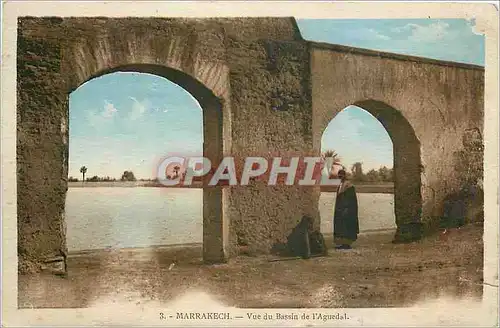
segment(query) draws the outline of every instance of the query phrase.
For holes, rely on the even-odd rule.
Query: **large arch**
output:
[[[139,26],[130,33],[123,34],[120,29],[113,27],[112,23],[106,20],[105,27],[91,38],[83,39],[79,35],[78,42],[73,42],[64,50],[61,68],[64,73],[67,91],[70,92],[84,82],[101,75],[120,71],[148,73],[163,77],[185,89],[197,100],[203,111],[203,130],[204,134],[203,149],[204,155],[214,163],[220,162],[224,154],[231,151],[231,117],[229,95],[229,83],[228,68],[221,59],[221,44],[211,41],[212,50],[201,41],[195,27],[196,21],[186,25],[180,21],[168,26],[168,31],[148,31]],[[204,188],[203,195],[203,258],[206,263],[226,262],[229,250],[229,216],[225,213],[223,200],[227,191],[220,187]],[[72,29],[76,26],[69,20],[65,22]]]
[[[408,145],[400,144],[394,151],[403,154],[408,151],[412,154],[419,154],[419,170],[416,162],[410,158],[410,163],[403,162],[404,156],[397,160],[396,166],[411,173],[405,176],[399,173],[398,189],[404,188],[404,181],[410,178],[415,185],[407,189],[409,199],[413,200],[411,204],[421,203],[420,214],[417,206],[406,210],[402,208],[398,210],[398,229],[395,241],[418,239],[420,235],[435,232],[443,215],[445,199],[471,182],[464,182],[466,176],[470,181],[478,181],[482,173],[478,170],[468,170],[473,164],[457,159],[459,153],[467,152],[468,147],[462,141],[472,129],[482,130],[483,122],[484,70],[478,66],[446,62],[328,44],[310,42],[313,110],[313,147],[316,153],[320,152],[321,135],[328,123],[336,113],[350,105],[356,105],[367,110],[384,121],[388,129],[392,129],[391,139],[405,138],[411,141]],[[469,160],[478,166],[482,165],[482,154]],[[405,135],[404,130],[413,131],[414,139],[410,133]],[[420,223],[413,222],[415,217],[420,217]],[[397,196],[400,204],[405,201]]]
[[[392,141],[393,147],[394,191],[394,210],[396,221],[397,231],[394,238],[395,242],[419,239],[421,235],[422,203],[421,160],[420,143],[412,127],[400,111],[381,101],[371,99],[358,101],[351,104],[367,111],[381,123],[387,132]],[[324,116],[319,130],[323,133],[331,120],[343,109],[332,108],[329,112],[332,117]]]
[[[203,109],[204,125],[204,154],[216,162],[222,155],[231,151],[231,118],[229,84],[229,70],[225,61],[224,39],[200,37],[205,34],[200,28],[202,24],[196,20],[137,19],[131,20],[89,18],[85,19],[35,18],[25,18],[19,22],[18,47],[18,129],[17,162],[19,175],[18,182],[18,251],[20,272],[31,272],[46,269],[65,272],[67,247],[64,208],[68,182],[68,144],[69,94],[86,81],[104,74],[122,71],[150,73],[166,78],[184,88],[195,97]],[[211,188],[204,191],[203,258],[206,263],[225,262],[230,252],[229,238],[228,191],[221,188]],[[208,34],[219,37],[224,32],[215,23]]]
[[[81,85],[95,78],[108,74],[119,72],[128,72],[147,73],[162,77],[180,86],[190,93],[198,101],[203,113],[203,155],[208,158],[214,163],[220,162],[223,157],[223,129],[222,104],[221,100],[214,95],[212,91],[196,79],[181,71],[160,65],[148,64],[129,64],[121,66],[114,67],[98,72],[79,85]],[[204,188],[203,195],[203,258],[205,262],[221,262],[226,259],[224,243],[228,241],[224,239],[223,233],[227,224],[223,211],[223,189],[219,187]],[[63,170],[67,172],[68,168],[68,161],[65,161]],[[67,108],[67,117],[69,117],[69,102]],[[69,152],[68,142],[66,144],[66,152]]]

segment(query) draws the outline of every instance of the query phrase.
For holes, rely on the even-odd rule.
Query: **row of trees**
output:
[[[372,169],[365,174],[363,171],[362,163],[358,162],[354,163],[349,170],[340,164],[340,159],[337,153],[333,150],[326,150],[322,155],[323,160],[326,160],[326,158],[333,158],[333,165],[339,165],[343,167],[347,174],[348,178],[355,182],[394,182],[394,173],[392,168],[388,168],[384,166],[378,169],[379,170]]]
[[[88,170],[86,166],[82,166],[80,169],[80,173],[82,173],[82,181],[95,182],[108,182],[117,181],[117,179],[116,178],[112,178],[108,176],[104,177],[100,177],[96,175],[90,178],[85,179],[85,176]],[[124,172],[121,177],[120,181],[135,181],[137,180],[132,171],[124,171]],[[79,180],[78,178],[70,177],[68,179],[69,182],[78,182]]]
[[[112,178],[108,176],[105,177],[93,176],[94,177],[86,178],[86,180],[82,180],[82,181],[93,182],[109,182],[116,181],[116,178]],[[69,182],[76,182],[80,181],[78,178],[70,177],[68,179]]]
[[[393,168],[388,168],[384,166],[378,169],[379,170],[372,169],[365,174],[363,171],[361,162],[355,162],[351,168],[351,177],[352,181],[359,182],[393,182],[394,180],[393,173],[394,175]]]
[[[363,170],[361,162],[356,162],[351,167],[350,172],[343,166],[342,166],[351,180],[355,182],[390,182],[394,181],[393,176],[394,173],[392,168],[382,167],[377,170],[372,169],[365,174]],[[96,182],[105,181],[116,181],[116,178],[110,178],[109,176],[103,177],[94,176],[85,180],[85,176],[87,171],[87,167],[83,166],[79,169],[82,174],[82,181]],[[339,155],[333,150],[327,150],[322,155],[323,161],[327,158],[333,158],[333,165],[341,165]],[[184,178],[187,172],[185,171],[180,174],[181,167],[177,165],[173,169],[173,173],[166,176],[167,179],[175,179],[179,177]],[[120,181],[135,181],[137,180],[132,171],[124,171],[121,177]],[[69,182],[75,182],[79,181],[77,178],[69,177]],[[148,180],[141,179],[141,181],[146,181]],[[188,168],[189,171],[192,168]]]

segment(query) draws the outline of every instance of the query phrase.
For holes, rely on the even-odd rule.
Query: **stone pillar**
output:
[[[419,146],[416,138],[410,138],[414,140],[403,139],[406,140],[395,143],[394,148],[394,204],[397,229],[393,242],[405,242],[414,241],[420,239],[422,235],[422,195],[420,173],[421,175],[421,167]]]
[[[259,156],[269,159],[269,164],[274,156],[307,156],[313,152],[312,135],[312,115],[310,57],[307,44],[302,41],[280,41],[260,39],[244,40],[228,37],[227,44],[228,64],[230,68],[230,74],[232,118],[232,154],[236,157],[240,167],[247,156]],[[231,238],[239,246],[243,246],[252,253],[268,253],[276,243],[284,242],[291,231],[304,215],[310,215],[319,224],[318,199],[319,195],[313,187],[289,186],[284,185],[268,186],[267,179],[261,180],[257,179],[248,185],[230,188],[229,204],[231,219]]]
[[[61,46],[56,39],[35,37],[30,33],[37,29],[30,24],[37,19],[21,19],[18,37],[17,67],[18,73],[17,118],[17,186],[18,244],[18,269],[20,273],[31,273],[46,269],[59,273],[66,273],[66,243],[64,217],[65,196],[67,188],[67,166],[68,154],[67,141],[68,99],[63,88],[64,82],[60,73],[61,60],[60,56]],[[58,19],[48,19],[45,23],[57,25]],[[38,25],[43,29],[43,24]]]
[[[227,261],[227,255],[225,245],[228,241],[224,234],[224,225],[227,225],[226,220],[227,219],[223,210],[223,194],[222,186],[208,186],[211,176],[209,173],[204,179],[203,202],[203,259],[205,263],[222,263]],[[203,144],[204,157],[208,158],[211,162],[213,167],[216,169],[223,159],[223,119],[222,104],[211,97],[211,101],[207,101],[201,104],[203,108],[204,132],[204,146]]]
[[[370,100],[357,103],[355,104],[367,110],[378,119],[388,132],[393,142],[394,162],[394,204],[397,229],[393,242],[407,242],[420,239],[422,235],[422,189],[421,176],[422,170],[420,144],[411,125],[398,110],[382,102]]]

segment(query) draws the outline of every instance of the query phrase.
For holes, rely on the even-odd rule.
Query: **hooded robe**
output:
[[[357,198],[355,188],[349,181],[345,180],[338,188],[336,198],[334,217],[334,238],[336,243],[341,244],[349,244],[355,241],[359,232],[358,207]]]

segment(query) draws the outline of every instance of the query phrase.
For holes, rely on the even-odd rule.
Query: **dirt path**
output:
[[[417,243],[402,245],[391,244],[392,233],[361,235],[353,250],[345,251],[330,250],[329,256],[304,260],[269,262],[269,257],[239,257],[231,260],[228,264],[208,266],[201,264],[201,248],[197,246],[174,248],[157,248],[102,251],[70,255],[68,263],[68,278],[63,278],[49,275],[29,276],[19,276],[19,307],[89,307],[101,298],[136,300],[142,299],[168,301],[192,289],[202,290],[212,295],[226,305],[257,308],[268,307],[294,308],[301,307],[393,307],[410,306],[424,297],[443,296],[461,297],[465,296],[478,298],[482,297],[483,255],[482,226],[468,226],[445,235],[428,238]]]

